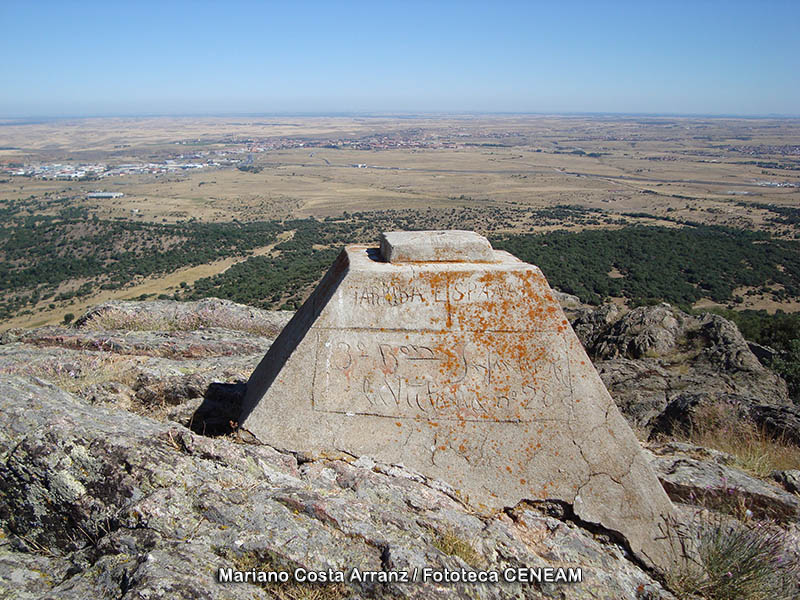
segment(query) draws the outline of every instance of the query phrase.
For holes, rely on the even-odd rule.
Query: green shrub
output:
[[[789,344],[789,349],[781,356],[773,360],[770,366],[776,372],[786,381],[791,396],[795,399],[800,398],[800,339],[793,339]]]
[[[794,600],[800,593],[800,563],[796,554],[792,552],[785,532],[771,525],[762,522],[752,523],[718,519],[703,526],[700,533],[698,552],[699,569],[682,569],[669,577],[670,587],[681,597],[693,594],[709,600]]]

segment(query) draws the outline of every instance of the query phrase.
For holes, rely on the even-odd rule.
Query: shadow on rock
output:
[[[232,434],[238,427],[238,421],[247,387],[246,382],[230,383],[212,382],[204,394],[202,403],[193,414],[190,425],[191,430],[199,434],[207,436],[216,436]]]

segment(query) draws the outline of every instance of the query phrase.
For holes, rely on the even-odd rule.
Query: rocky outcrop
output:
[[[111,301],[96,306],[90,309],[76,321],[75,326],[81,329],[172,330],[193,330],[213,327],[259,334],[274,338],[291,318],[291,314],[284,311],[268,311],[215,298],[207,298],[202,300],[191,302],[176,302],[169,300],[159,300],[146,302],[126,301]]]
[[[501,572],[505,569],[581,566],[584,582],[567,584],[470,584],[349,582],[326,587],[327,597],[488,598],[672,598],[656,581],[640,569],[608,535],[588,530],[547,506],[525,503],[492,515],[476,515],[455,498],[447,486],[396,466],[343,457],[306,462],[268,447],[243,444],[231,437],[208,438],[180,426],[90,404],[49,384],[15,376],[1,377],[3,429],[0,433],[0,516],[6,536],[0,543],[0,586],[5,586],[4,598],[271,598],[270,586],[218,582],[219,568],[279,570],[349,570],[478,569]]]
[[[760,404],[755,402],[763,402],[765,398],[734,394],[719,394],[710,396],[701,388],[697,391],[685,391],[673,397],[664,410],[650,422],[652,434],[670,436],[683,436],[692,428],[699,417],[695,414],[701,406],[710,399],[722,403],[733,419],[754,424],[755,428],[768,434],[773,438],[791,444],[800,445],[800,407],[795,405],[783,406],[776,406],[772,404]]]
[[[800,407],[796,405],[790,406],[777,406],[769,404],[760,404],[749,407],[748,412],[750,418],[765,429],[778,437],[783,439],[790,443],[800,445]]]
[[[640,431],[650,432],[657,423],[663,428],[665,412],[680,413],[675,408],[703,399],[707,401],[735,402],[747,407],[762,405],[791,408],[785,382],[759,362],[734,324],[715,314],[689,315],[666,304],[637,308],[626,313],[611,304],[596,309],[584,308],[573,313],[573,325],[615,401],[631,423]]]
[[[577,519],[566,504],[551,501],[525,502],[481,515],[466,507],[446,482],[429,479],[402,466],[344,454],[315,457],[254,444],[230,422],[238,414],[246,380],[273,340],[268,329],[288,316],[266,312],[255,325],[193,324],[191,317],[149,319],[147,302],[125,305],[136,318],[80,319],[81,327],[11,332],[0,343],[0,598],[117,598],[302,598],[324,593],[324,598],[603,598],[649,600],[674,598],[653,575],[640,566],[616,534]],[[597,366],[627,416],[639,414],[648,430],[668,421],[674,426],[707,395],[738,402],[743,415],[761,415],[764,423],[791,423],[792,412],[779,381],[741,352],[739,337],[725,326],[661,306],[625,321],[620,310],[610,306],[591,311],[579,307],[575,327],[588,347],[598,347]],[[687,523],[710,510],[750,510],[753,518],[780,518],[797,552],[796,471],[775,472],[774,482],[747,476],[728,455],[674,442],[651,446],[651,462]],[[351,582],[310,588],[303,584],[219,583],[219,568],[246,570],[349,569],[402,570],[425,567],[438,570],[475,569],[502,573],[505,568],[582,567],[582,583],[501,584]],[[157,304],[162,315],[186,315],[188,308]],[[240,315],[238,307],[222,302],[224,309]],[[661,418],[671,405],[674,419]]]
[[[52,327],[4,333],[0,346],[0,372],[37,374],[66,385],[67,389],[98,402],[108,402],[150,410],[155,406],[173,408],[191,400],[181,411],[190,415],[212,382],[233,383],[246,380],[292,313],[264,311],[213,298],[197,302],[112,302],[95,307],[77,320],[78,327]],[[594,308],[580,305],[564,294],[572,324],[621,411],[640,434],[661,433],[672,435],[688,425],[693,408],[701,401],[719,401],[739,408],[761,427],[800,444],[800,410],[789,402],[784,381],[760,363],[734,324],[716,315],[691,316],[665,304],[638,308],[626,313],[614,304]]]
[[[740,511],[754,518],[781,521],[796,521],[800,515],[800,499],[769,482],[762,481],[732,466],[733,458],[724,454],[687,444],[671,443],[657,445],[651,448],[651,464],[667,492],[673,501],[703,506],[729,513]]]
[[[117,312],[104,323],[110,328],[100,329],[100,320],[81,317],[81,327],[48,327],[8,334],[0,348],[0,373],[33,375],[49,381],[94,403],[106,404],[146,414],[179,415],[187,425],[211,383],[245,381],[275,338],[264,333],[279,329],[292,315],[279,312],[259,311],[219,300],[230,328],[203,326],[190,330],[179,329],[191,321],[180,316],[188,314],[186,307],[170,310],[166,302],[156,303],[156,317],[148,317],[147,302],[101,305],[116,312],[121,307],[136,318],[121,318]],[[210,323],[214,314],[208,307],[217,305],[214,301],[193,304],[207,307],[203,322]],[[262,323],[250,323],[244,319],[251,309],[261,315]],[[95,316],[109,314],[96,308],[87,313]],[[145,327],[162,327],[150,331]],[[245,329],[234,329],[237,324]],[[169,315],[183,320],[175,321]],[[234,320],[231,315],[242,316]]]
[[[796,469],[791,470],[778,470],[773,472],[772,475],[773,479],[782,485],[785,490],[791,493],[800,494],[800,470]]]

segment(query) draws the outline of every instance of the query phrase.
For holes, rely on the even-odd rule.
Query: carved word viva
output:
[[[330,341],[329,348],[329,366],[325,380],[329,390],[320,390],[323,404],[328,404],[325,398],[348,397],[347,406],[326,408],[393,416],[421,414],[495,420],[526,420],[532,410],[549,406],[570,391],[567,357],[555,357],[561,348],[531,347],[524,360],[504,358],[497,351],[454,340],[441,340],[437,345],[407,343]],[[338,393],[326,393],[335,389]]]

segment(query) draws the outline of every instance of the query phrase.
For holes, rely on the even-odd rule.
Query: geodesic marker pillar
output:
[[[338,452],[368,456],[387,463],[397,463],[451,484],[469,504],[484,512],[511,506],[522,500],[553,499],[571,504],[577,517],[621,534],[641,561],[665,570],[675,559],[663,528],[674,508],[646,461],[635,437],[612,400],[538,268],[492,247],[484,237],[465,231],[384,232],[379,249],[356,245],[346,247],[318,286],[277,339],[250,378],[240,423],[259,440],[279,448],[320,454]]]

